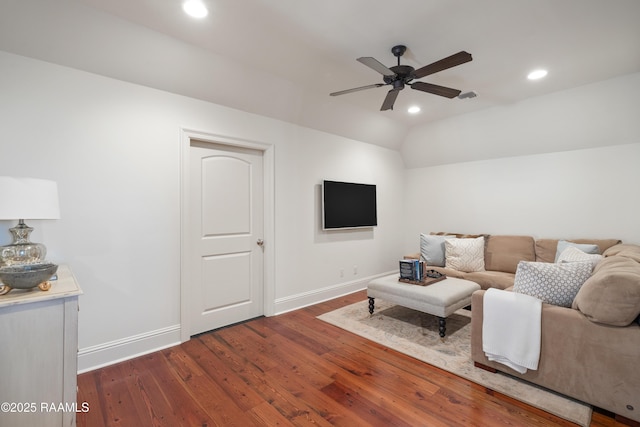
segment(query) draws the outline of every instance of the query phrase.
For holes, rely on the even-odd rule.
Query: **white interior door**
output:
[[[196,334],[262,315],[263,311],[263,205],[263,155],[262,151],[192,141],[190,147],[190,214],[189,223],[192,258],[188,264],[191,269],[190,300],[190,335]]]

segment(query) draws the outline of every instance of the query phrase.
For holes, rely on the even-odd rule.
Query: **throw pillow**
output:
[[[580,310],[588,319],[594,322],[615,326],[628,326],[640,313],[640,264],[632,259],[621,256],[608,256],[600,262],[591,276],[581,288],[572,304],[572,308]]]
[[[620,256],[631,259],[639,263],[640,263],[640,246],[632,244],[618,244],[607,249],[602,253],[603,257]]]
[[[567,247],[575,247],[588,254],[601,254],[598,245],[594,244],[580,244],[571,242],[564,240],[559,240],[557,246],[555,260],[557,262],[560,255]]]
[[[445,240],[445,267],[464,272],[469,272],[484,271],[484,237],[478,237],[476,238],[453,238]]]
[[[445,267],[445,240],[454,237],[452,236],[420,234],[420,250],[422,259],[430,266],[434,266]]]
[[[557,261],[558,263],[569,262],[577,262],[588,261],[592,263],[592,267],[595,267],[599,261],[603,259],[603,256],[599,254],[588,254],[575,247],[571,246],[565,249],[559,256]]]
[[[515,277],[513,291],[535,297],[549,304],[565,307],[571,307],[573,300],[583,284],[590,277],[592,270],[592,265],[590,261],[566,263],[546,263],[521,261],[518,265]]]

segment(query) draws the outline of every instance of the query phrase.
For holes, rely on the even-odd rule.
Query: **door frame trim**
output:
[[[180,128],[181,183],[180,190],[180,285],[180,332],[181,342],[189,341],[190,337],[190,319],[188,313],[190,287],[188,285],[192,280],[188,266],[192,253],[192,248],[188,239],[188,220],[190,212],[189,198],[190,180],[190,158],[189,151],[192,139],[224,146],[245,148],[257,150],[263,152],[264,218],[264,237],[263,298],[263,312],[265,316],[273,316],[275,312],[275,144],[249,140],[186,128]]]

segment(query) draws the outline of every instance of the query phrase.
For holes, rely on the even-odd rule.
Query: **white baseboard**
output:
[[[169,327],[125,338],[90,347],[83,348],[78,351],[78,372],[79,374],[127,360],[180,344],[180,324]]]
[[[114,364],[180,344],[181,340],[181,325],[175,325],[167,328],[160,329],[89,347],[83,348],[78,351],[78,374]],[[365,289],[368,282],[376,278],[395,273],[392,271],[331,286],[324,288],[279,299],[275,301],[275,311],[276,315],[305,307]]]
[[[383,273],[356,280],[335,285],[324,288],[275,300],[275,315],[281,314],[322,302],[358,291],[366,288],[368,282],[376,278],[386,276],[398,272],[395,270]]]

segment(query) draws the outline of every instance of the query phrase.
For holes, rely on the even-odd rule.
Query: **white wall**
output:
[[[419,234],[423,232],[440,231],[468,233],[511,234],[531,235],[538,238],[618,238],[628,243],[640,244],[640,228],[637,223],[640,210],[640,193],[637,189],[640,178],[640,143],[616,146],[455,164],[407,170],[405,193],[407,211],[404,247],[406,252],[416,252],[419,248]]]
[[[396,208],[403,204],[403,191],[404,169],[399,153],[339,137],[331,137],[321,132],[304,130],[276,148],[287,147],[275,153],[278,163],[276,177],[278,196],[277,201],[276,228],[291,238],[276,241],[278,287],[276,297],[280,311],[291,309],[316,302],[324,288],[340,283],[358,282],[353,289],[363,287],[362,279],[378,273],[395,270],[397,258],[401,253],[402,211]],[[371,229],[339,231],[323,231],[321,224],[321,181],[327,179],[376,184],[378,200],[378,227]]]
[[[175,343],[180,337],[180,127],[275,145],[275,248],[276,310],[286,310],[322,300],[361,287],[363,279],[395,269],[397,254],[401,252],[402,194],[404,167],[398,152],[240,111],[2,52],[0,52],[0,121],[2,132],[0,159],[0,174],[52,179],[58,182],[62,220],[27,222],[36,228],[31,240],[46,243],[51,261],[70,264],[85,294],[80,298],[79,346],[81,370]],[[379,226],[372,231],[327,233],[319,230],[318,186],[324,177],[379,184]],[[8,229],[16,222],[0,220],[0,244],[10,243]]]
[[[412,130],[401,150],[408,169],[406,173],[405,200],[407,213],[404,240],[405,251],[414,252],[419,248],[419,233],[435,231],[500,234],[523,234],[541,238],[618,238],[630,243],[640,244],[640,230],[638,226],[640,169],[640,103],[636,102],[640,94],[640,72],[527,100],[508,107],[494,108],[448,119]]]

